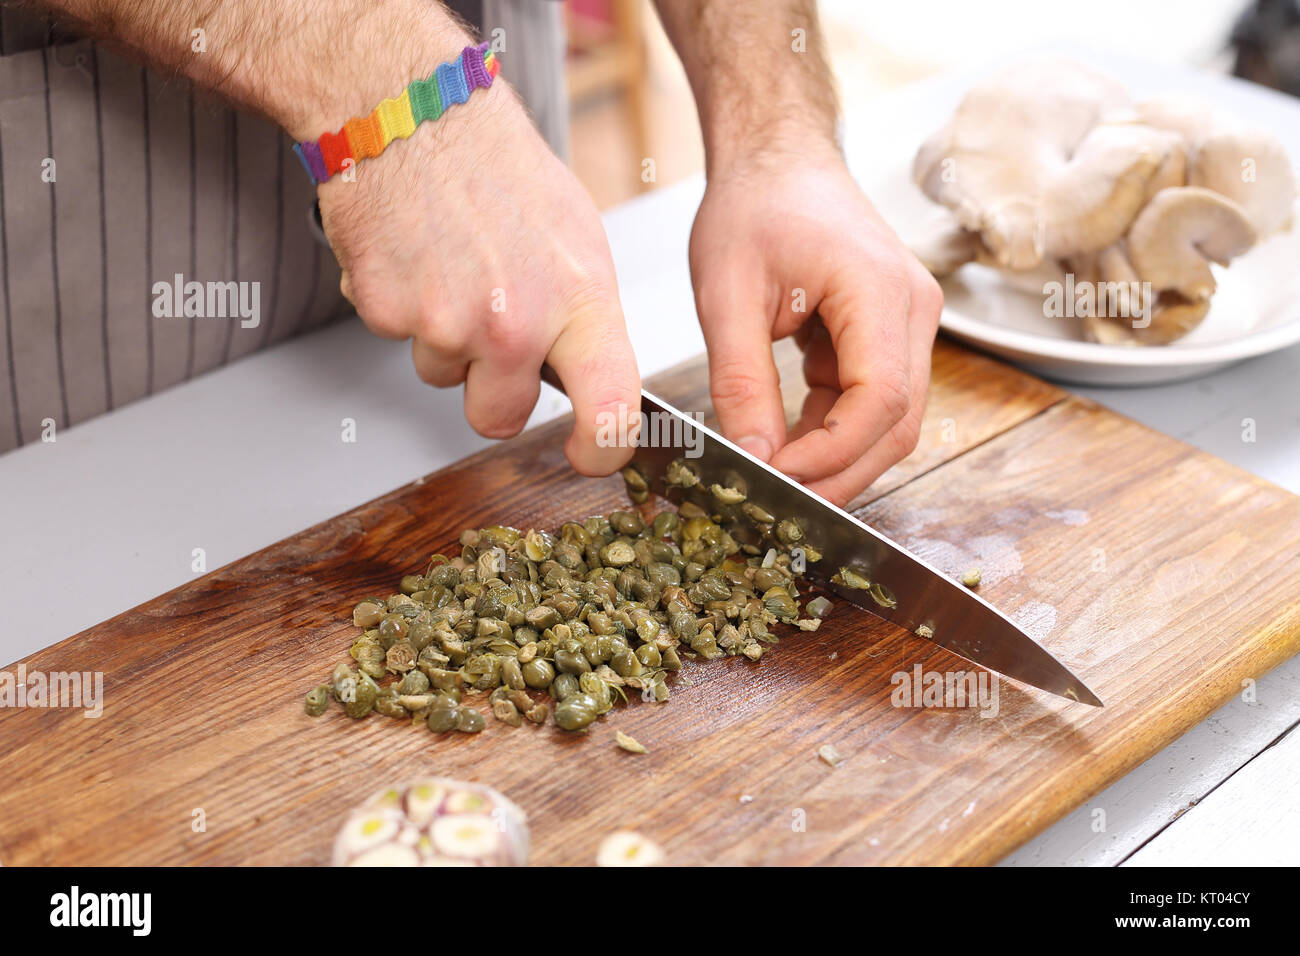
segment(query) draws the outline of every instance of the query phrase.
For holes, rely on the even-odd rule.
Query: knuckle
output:
[[[871,394],[884,416],[892,423],[899,423],[906,417],[911,406],[911,395],[909,377],[905,369],[891,368],[882,372],[871,384]]]
[[[927,272],[922,272],[912,290],[911,298],[915,308],[922,317],[936,324],[943,309],[944,297],[942,289],[938,282]]]
[[[523,359],[530,356],[537,351],[537,331],[534,325],[509,313],[489,312],[483,322],[482,333],[484,343],[493,354],[508,359]]]
[[[581,272],[569,282],[561,298],[561,307],[564,313],[572,319],[600,319],[617,308],[617,296],[610,282],[602,277],[590,272]]]
[[[437,351],[449,354],[462,354],[470,339],[465,323],[454,313],[436,300],[426,299],[421,306],[418,327],[417,339]]]
[[[366,326],[374,333],[386,338],[394,338],[401,337],[405,330],[407,323],[402,309],[391,297],[360,294],[354,282],[352,289],[353,294],[349,299]]]
[[[716,361],[711,377],[711,393],[715,404],[722,407],[735,407],[748,405],[760,400],[765,394],[764,385],[748,366],[741,363],[724,360]]]
[[[580,373],[583,383],[582,388],[586,402],[595,415],[612,412],[629,416],[640,408],[639,395],[630,387],[611,379],[593,369],[590,375],[585,374],[585,364]],[[589,425],[594,432],[596,424],[593,420]]]
[[[852,264],[852,273],[862,274],[863,260],[865,260],[865,274],[870,276],[870,284],[873,288],[873,294],[890,303],[909,304],[912,286],[912,276],[905,260],[897,256],[884,254],[879,250],[872,250],[865,253],[860,260]]]
[[[901,304],[904,316],[911,307],[912,284],[909,274],[898,264],[892,262],[882,266],[877,266],[880,282],[885,299],[891,302]]]
[[[921,418],[917,415],[907,415],[895,426],[894,433],[899,452],[898,456],[900,459],[909,455],[918,447],[921,435]]]

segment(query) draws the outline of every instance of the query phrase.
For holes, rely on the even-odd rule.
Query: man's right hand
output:
[[[372,332],[389,339],[412,339],[414,368],[425,382],[443,388],[465,383],[465,414],[471,426],[486,437],[507,438],[522,430],[539,396],[539,369],[547,360],[559,375],[574,406],[576,422],[565,451],[575,470],[587,475],[608,474],[626,463],[633,449],[596,444],[601,412],[625,415],[639,410],[639,376],[618,300],[614,268],[601,221],[589,195],[543,141],[510,89],[499,79],[434,122],[421,124],[409,140],[393,142],[381,155],[357,163],[353,182],[338,175],[318,188],[324,229],[343,271],[342,289]]]
[[[600,219],[590,197],[546,146],[509,86],[499,77],[493,84],[352,169],[349,182],[339,175],[318,187],[324,229],[344,273],[341,287],[372,331],[389,338],[412,338],[415,367],[423,379],[438,386],[466,385],[465,407],[470,425],[488,437],[507,437],[521,430],[539,394],[539,370],[546,360],[556,369],[575,408],[576,425],[565,450],[574,468],[585,474],[609,474],[630,459],[632,448],[597,446],[598,415],[640,411],[639,378],[617,296],[614,268]],[[257,0],[40,0],[60,16],[165,70],[176,71],[239,105],[263,113],[301,142],[334,131],[459,55],[473,41],[443,4],[429,0],[281,0],[270,4]]]

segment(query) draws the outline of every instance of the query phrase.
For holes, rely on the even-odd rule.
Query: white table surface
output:
[[[0,607],[44,609],[45,613],[8,613],[0,638],[0,660],[14,661],[192,579],[192,549],[204,548],[209,571],[446,465],[488,444],[463,423],[459,391],[435,392],[414,379],[406,346],[372,338],[355,319],[276,347],[63,432],[51,444],[37,442],[0,457],[0,526],[7,532],[0,553]],[[1003,861],[1010,864],[1295,863],[1300,840],[1295,823],[1297,734],[1286,736],[1300,720],[1299,657],[1259,679],[1254,703],[1236,700]],[[1144,390],[1078,390],[1102,403],[1300,494],[1300,347],[1194,381]],[[703,351],[687,270],[686,238],[703,183],[694,179],[622,205],[604,216],[618,271],[622,298],[642,372],[647,376]],[[869,187],[872,157],[854,145],[853,129],[875,128],[860,116],[848,124],[854,170]],[[959,77],[903,91],[909,109],[930,97],[947,98]],[[568,410],[565,399],[545,388],[533,424]],[[1241,418],[1257,421],[1258,441],[1241,441]],[[357,443],[340,441],[343,418],[357,421]],[[1096,808],[1106,810],[1106,830],[1093,832]]]

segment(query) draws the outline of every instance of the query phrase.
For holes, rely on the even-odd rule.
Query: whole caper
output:
[[[644,666],[653,668],[659,667],[662,661],[662,657],[660,652],[656,646],[652,644],[642,644],[635,652],[637,657]]]
[[[522,666],[522,675],[527,686],[536,689],[547,689],[555,679],[555,669],[549,661],[539,658],[535,658]]]
[[[611,658],[609,666],[620,676],[624,678],[638,676],[642,673],[643,667],[642,663],[635,653],[625,646],[615,653]]]
[[[357,604],[353,612],[353,622],[357,627],[369,628],[378,625],[387,611],[383,604],[375,601],[366,600]]]
[[[560,700],[555,709],[554,718],[557,725],[568,731],[576,731],[586,728],[596,719],[598,703],[591,695],[583,693],[574,693]]]
[[[427,622],[415,620],[408,627],[406,638],[417,654],[430,644],[433,638],[433,626]]]
[[[661,538],[672,533],[678,527],[678,517],[676,513],[671,511],[665,511],[655,516],[653,524],[653,532],[656,536]]]
[[[644,524],[639,515],[634,512],[621,511],[611,513],[609,517],[610,525],[617,533],[630,536],[637,536],[644,528]]]
[[[566,697],[579,692],[580,688],[579,680],[575,675],[568,673],[562,673],[557,676],[549,688],[550,695],[553,699],[562,700]]]
[[[427,693],[431,686],[428,677],[420,670],[412,669],[405,674],[403,678],[398,684],[396,690],[399,695],[415,695]]]
[[[486,721],[481,712],[469,707],[459,707],[458,712],[458,717],[455,727],[457,731],[468,733],[476,733],[482,731],[486,725]]]
[[[448,697],[440,697],[430,706],[427,718],[427,726],[431,731],[439,733],[450,731],[457,727],[460,709],[455,701]]]
[[[591,665],[580,652],[575,652],[566,648],[562,648],[554,654],[556,668],[563,673],[578,675],[590,671]]]
[[[761,593],[775,587],[781,587],[786,583],[787,577],[775,568],[759,568],[754,573],[753,581],[755,590]]]
[[[516,658],[504,658],[502,662],[500,676],[503,685],[511,689],[521,690],[527,685],[523,674],[522,667]]]
[[[405,638],[409,628],[408,618],[398,613],[390,613],[383,618],[379,625],[379,639],[385,650],[397,641]]]

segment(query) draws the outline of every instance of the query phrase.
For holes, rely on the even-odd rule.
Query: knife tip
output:
[[[1083,684],[1080,682],[1075,685],[1068,687],[1062,695],[1074,701],[1097,707],[1103,707],[1105,706],[1099,697]]]

